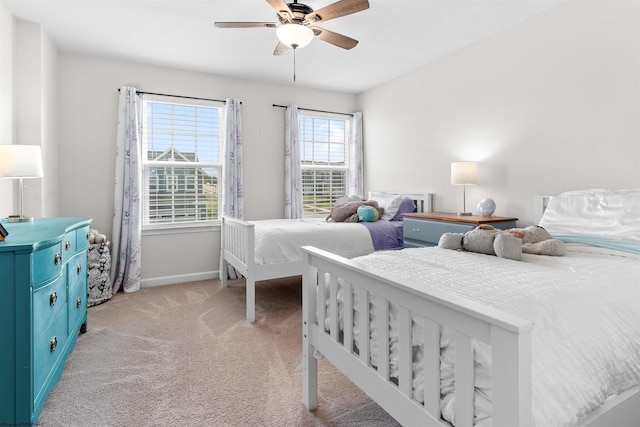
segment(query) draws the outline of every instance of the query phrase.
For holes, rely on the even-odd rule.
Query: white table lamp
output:
[[[20,191],[20,203],[19,205],[20,211],[19,215],[9,215],[9,222],[26,222],[33,221],[33,217],[25,217],[23,213],[23,198],[24,188],[23,179],[28,178],[38,178],[43,176],[43,170],[41,149],[39,146],[21,145],[0,145],[0,178],[8,178],[19,179]]]
[[[463,208],[462,212],[458,212],[458,215],[466,216],[470,216],[471,212],[466,212],[466,185],[475,185],[477,182],[477,162],[451,162],[451,184],[456,185],[463,185]]]

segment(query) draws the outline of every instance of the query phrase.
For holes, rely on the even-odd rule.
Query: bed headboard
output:
[[[533,224],[535,225],[539,224],[540,220],[542,217],[548,205],[551,196],[545,195],[535,195],[533,202]]]
[[[378,193],[396,194],[411,198],[416,205],[418,213],[428,213],[433,212],[433,193],[412,193],[389,191],[381,191]],[[369,192],[367,198],[367,199],[371,199],[374,192]]]
[[[418,193],[400,193],[404,196],[409,197],[413,200],[417,207],[417,213],[428,213],[433,212],[433,193],[426,193],[422,194]]]

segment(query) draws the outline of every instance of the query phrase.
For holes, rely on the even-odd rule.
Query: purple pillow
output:
[[[403,197],[399,208],[397,213],[392,220],[395,221],[400,221],[403,219],[402,214],[408,213],[412,213],[417,211],[417,207],[412,199],[408,197]]]

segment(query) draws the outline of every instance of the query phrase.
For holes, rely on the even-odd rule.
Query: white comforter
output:
[[[281,219],[252,221],[255,225],[255,256],[256,264],[267,264],[294,261],[302,260],[301,246],[309,245],[335,253],[347,258],[367,254],[373,252],[374,248],[370,233],[361,223],[330,223],[322,219]]]
[[[640,256],[582,245],[568,245],[567,254],[561,258],[523,254],[523,261],[513,261],[486,255],[432,248],[427,248],[375,253],[355,260],[360,264],[390,272],[396,277],[412,280],[417,288],[428,287],[445,291],[534,321],[535,327],[532,335],[533,381],[533,409],[536,426],[574,426],[580,417],[602,404],[606,398],[640,383]],[[488,366],[490,362],[490,348],[482,343],[476,343],[476,423],[483,426],[490,417],[490,378]],[[441,343],[443,416],[450,421],[455,403],[453,397],[453,379],[454,351],[452,339],[444,329]],[[422,384],[420,364],[414,364],[414,385]],[[419,320],[414,323],[414,346],[421,346],[416,329],[422,328]],[[423,393],[419,386],[413,390],[415,397],[421,400]],[[397,327],[392,323],[390,337],[397,336]],[[395,311],[392,306],[390,316],[395,323]],[[398,368],[392,361],[391,373]],[[372,330],[372,344],[377,339]]]

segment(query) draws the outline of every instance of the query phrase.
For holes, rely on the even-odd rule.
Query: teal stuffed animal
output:
[[[380,219],[380,215],[379,211],[372,206],[364,205],[357,208],[357,214],[360,221],[367,222],[374,222]]]

